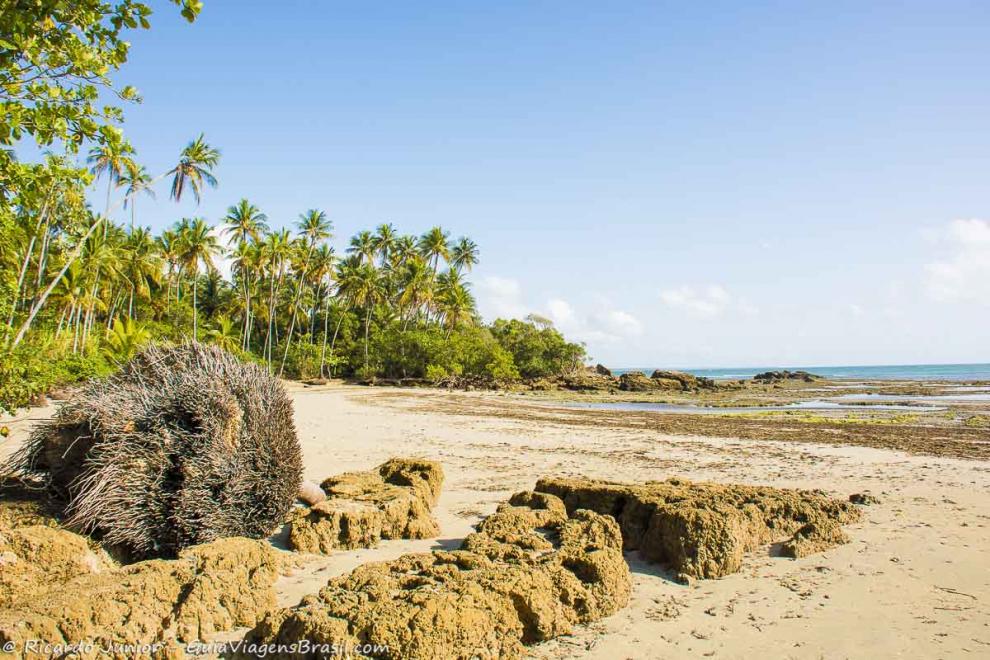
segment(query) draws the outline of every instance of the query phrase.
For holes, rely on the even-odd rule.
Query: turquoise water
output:
[[[717,379],[748,379],[760,372],[787,369],[791,371],[802,370],[832,379],[905,380],[934,380],[977,381],[990,380],[990,363],[970,364],[855,366],[749,367],[741,368],[697,369],[681,369],[694,375]],[[628,368],[612,369],[616,375],[630,371],[641,371],[650,376],[655,367],[648,368]]]

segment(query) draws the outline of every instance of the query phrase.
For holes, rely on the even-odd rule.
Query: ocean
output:
[[[792,371],[802,370],[831,379],[898,380],[934,380],[973,381],[990,380],[990,363],[970,364],[886,365],[851,366],[752,367],[734,368],[677,369],[691,374],[716,379],[747,379],[761,372],[787,369]],[[631,371],[640,371],[649,376],[657,367],[651,368],[620,368],[611,370],[617,375]]]

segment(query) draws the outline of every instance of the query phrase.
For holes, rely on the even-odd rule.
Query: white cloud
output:
[[[567,337],[582,341],[589,345],[614,344],[622,340],[638,336],[643,332],[642,325],[638,319],[628,312],[614,308],[611,302],[605,299],[591,301],[592,310],[588,311],[579,311],[570,302],[557,298],[547,301],[546,314],[554,323]]]
[[[522,301],[522,292],[518,281],[514,279],[495,276],[487,276],[479,282],[479,305],[483,311],[483,315],[491,319],[498,318],[522,318],[527,315],[528,311]]]
[[[714,318],[733,311],[748,315],[754,315],[758,312],[757,308],[744,299],[733,297],[724,287],[712,284],[703,287],[683,286],[662,290],[659,297],[664,304],[672,308],[683,310],[694,316],[701,318]]]
[[[573,326],[576,320],[576,315],[573,307],[567,302],[561,299],[551,299],[547,304],[547,316],[554,322],[555,326],[561,328]]]
[[[936,235],[937,242],[944,246],[945,254],[938,260],[925,265],[925,283],[928,294],[937,301],[972,301],[990,304],[990,222],[979,219],[953,220],[943,231]]]
[[[610,310],[593,317],[596,322],[613,334],[620,336],[637,336],[641,335],[643,331],[643,327],[640,321],[630,313],[620,310]]]

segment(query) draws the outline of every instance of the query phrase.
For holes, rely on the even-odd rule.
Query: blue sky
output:
[[[146,102],[128,110],[125,131],[152,172],[166,168],[182,145],[201,130],[223,151],[218,190],[208,192],[200,206],[140,200],[138,221],[159,230],[185,214],[218,221],[227,206],[246,196],[266,212],[274,225],[289,225],[305,208],[324,208],[335,223],[340,247],[353,232],[387,221],[416,234],[437,223],[480,244],[483,261],[471,278],[484,315],[543,313],[607,364],[680,367],[990,361],[990,223],[990,157],[988,65],[990,4],[974,2],[689,3],[509,2],[360,3],[206,0],[200,20],[187,26],[168,3],[160,2],[150,32],[134,34],[132,58],[117,80],[139,87]]]

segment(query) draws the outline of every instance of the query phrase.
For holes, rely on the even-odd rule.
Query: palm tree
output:
[[[235,237],[238,243],[244,243],[252,240],[257,241],[262,234],[268,230],[267,222],[268,218],[259,208],[243,197],[237,204],[228,207],[227,212],[223,219],[226,224],[222,231],[222,235]]]
[[[470,272],[474,266],[478,263],[479,250],[477,245],[473,241],[466,237],[460,237],[451,250],[451,264],[454,269],[458,271],[463,270]]]
[[[359,255],[362,259],[366,259],[370,262],[373,261],[376,250],[374,236],[370,231],[363,231],[351,238],[350,245],[347,250],[348,253]]]
[[[397,269],[401,264],[409,261],[414,258],[418,258],[419,254],[417,244],[417,240],[416,236],[404,235],[397,239],[391,253],[391,261],[393,269]]]
[[[232,253],[232,268],[235,279],[240,282],[244,294],[243,309],[242,350],[249,350],[253,317],[251,304],[252,298],[252,288],[255,273],[259,270],[262,261],[261,248],[257,241],[247,242],[241,241],[237,245]]]
[[[390,254],[394,248],[397,240],[397,236],[393,225],[389,223],[385,223],[378,226],[372,240],[374,248],[380,256],[382,268],[388,263]]]
[[[405,263],[400,276],[401,290],[398,299],[400,311],[400,317],[405,316],[403,323],[403,332],[407,328],[412,312],[420,309],[424,305],[432,301],[432,274],[427,264],[418,254],[414,254],[412,258]]]
[[[290,312],[290,325],[286,339],[286,343],[279,371],[279,377],[283,373],[295,327],[297,307],[306,279],[310,264],[310,260],[317,243],[330,238],[332,225],[324,212],[315,209],[311,209],[300,216],[297,226],[306,246],[306,253],[302,265],[301,271],[297,273],[297,285]]]
[[[119,178],[119,184],[125,187],[125,197],[123,203],[124,210],[130,203],[131,217],[130,227],[133,232],[135,224],[135,211],[137,195],[142,192],[153,198],[155,194],[151,186],[152,179],[144,166],[138,165],[134,160],[127,159],[125,171]]]
[[[346,289],[346,294],[355,306],[365,308],[364,368],[366,374],[369,366],[369,345],[370,323],[373,307],[383,300],[385,292],[380,272],[373,264],[363,263],[355,269],[347,282],[342,282]]]
[[[191,274],[193,295],[193,339],[198,341],[198,328],[197,281],[201,262],[210,271],[216,270],[213,258],[221,252],[220,245],[211,227],[201,218],[195,218],[191,220],[184,219],[179,226],[180,260],[182,269]]]
[[[268,269],[269,289],[269,301],[267,315],[267,333],[264,349],[264,353],[270,370],[272,348],[274,337],[276,314],[276,303],[278,294],[285,275],[285,268],[293,249],[291,238],[288,229],[267,234],[262,245],[263,264]]]
[[[440,297],[438,304],[444,324],[447,328],[447,338],[451,332],[460,325],[472,323],[474,319],[475,301],[473,296],[464,284],[458,283],[446,289]]]
[[[320,371],[321,378],[323,376],[326,355],[328,332],[328,303],[330,299],[328,286],[325,294],[324,288],[327,278],[332,274],[336,258],[332,247],[324,243],[319,246],[312,255],[311,266],[311,277],[316,286],[316,297],[312,310],[312,316],[310,333],[311,337],[315,335],[315,326],[319,310],[322,306],[324,315]]]
[[[107,175],[107,184],[106,203],[104,217],[109,215],[111,191],[114,185],[118,185],[124,173],[134,165],[130,157],[134,152],[133,147],[116,133],[113,133],[111,138],[99,145],[93,147],[90,151],[86,162],[91,165],[91,171],[98,178],[105,174]]]
[[[151,334],[144,326],[130,319],[121,320],[117,319],[113,324],[112,328],[107,337],[108,348],[107,353],[110,357],[120,363],[126,362],[132,358],[142,346],[151,340]]]
[[[197,138],[188,144],[181,152],[179,163],[167,173],[174,176],[171,188],[171,198],[177,202],[181,201],[181,197],[187,186],[191,189],[197,204],[201,201],[201,192],[204,184],[214,188],[217,186],[217,181],[212,172],[220,160],[220,152],[206,143],[204,134],[200,134]]]
[[[225,350],[230,351],[234,351],[237,346],[237,332],[232,321],[227,316],[220,316],[214,326],[207,331],[206,336],[207,340]]]
[[[143,228],[131,229],[125,242],[123,252],[123,273],[129,284],[128,319],[135,319],[134,304],[135,295],[143,296],[150,295],[152,285],[160,281],[162,270],[162,258],[158,251],[158,247],[148,230]]]
[[[247,249],[248,241],[258,241],[260,236],[268,230],[267,221],[267,216],[243,197],[237,204],[228,208],[227,214],[223,219],[227,226],[222,230],[225,235],[237,237],[237,258],[244,266],[250,254]],[[242,348],[247,349],[249,340],[251,311],[250,280],[252,269],[248,268],[241,268],[240,273],[245,306],[242,339]]]
[[[164,230],[157,240],[159,253],[164,261],[166,268],[166,278],[167,282],[166,301],[168,303],[171,297],[171,289],[174,279],[178,276],[180,265],[180,250],[181,246],[178,232],[171,230]]]
[[[441,258],[446,261],[450,259],[450,250],[448,242],[448,233],[443,231],[441,227],[437,226],[432,228],[420,237],[418,245],[420,252],[431,266],[435,277],[439,267],[439,262]]]

